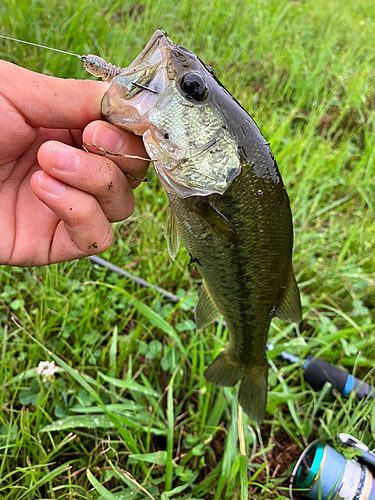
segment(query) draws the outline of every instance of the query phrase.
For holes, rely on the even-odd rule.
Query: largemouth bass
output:
[[[263,420],[266,408],[268,367],[265,350],[270,321],[276,316],[286,321],[301,322],[300,298],[292,267],[293,228],[289,200],[273,155],[268,144],[253,120],[220,83],[211,68],[204,65],[194,53],[173,43],[163,31],[157,31],[137,58],[114,79],[102,102],[102,114],[110,122],[143,137],[145,146],[168,196],[169,202],[166,230],[168,249],[173,259],[177,255],[179,236],[203,277],[203,285],[199,293],[196,314],[197,328],[203,328],[222,314],[228,327],[229,343],[206,370],[204,375],[208,381],[219,386],[233,386],[240,381],[239,402],[246,413],[258,422]]]

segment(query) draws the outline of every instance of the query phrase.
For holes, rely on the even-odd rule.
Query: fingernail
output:
[[[38,181],[38,185],[44,190],[50,193],[51,194],[58,195],[62,193],[66,188],[66,185],[55,179],[44,172],[39,173]]]
[[[124,143],[123,137],[117,132],[111,128],[101,125],[96,128],[93,134],[93,144],[94,144],[103,148],[110,152],[117,153],[122,147]]]
[[[55,145],[52,154],[52,164],[54,168],[66,171],[73,171],[77,169],[81,162],[81,156],[73,150],[71,148],[58,145]]]

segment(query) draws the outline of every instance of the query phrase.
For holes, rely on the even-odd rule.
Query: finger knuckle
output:
[[[71,203],[68,208],[68,213],[66,217],[66,221],[69,225],[74,226],[87,225],[88,222],[96,221],[95,220],[98,214],[98,210],[99,206],[95,198],[91,196],[85,198],[84,203],[77,204]]]
[[[95,186],[93,190],[97,192],[93,194],[100,195],[109,192],[113,191],[113,187],[115,183],[117,175],[117,168],[114,163],[109,160],[100,163],[97,168],[93,171],[93,175],[95,175],[98,179],[98,183],[96,187]]]

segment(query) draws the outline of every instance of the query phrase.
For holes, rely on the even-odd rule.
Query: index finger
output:
[[[92,144],[94,148],[89,147],[90,151],[100,154],[100,148],[104,148],[105,156],[109,158],[117,164],[129,178],[130,184],[133,188],[137,187],[144,177],[148,169],[150,161],[146,152],[141,138],[133,134],[120,129],[114,125],[103,121],[94,121],[89,124],[83,132],[83,142]],[[110,152],[116,154],[111,156]]]
[[[23,115],[28,123],[33,127],[56,128],[70,128],[83,129],[88,123],[101,117],[100,109],[101,99],[110,84],[98,81],[66,79],[48,76],[30,71],[5,61],[0,61],[0,86],[1,94]]]

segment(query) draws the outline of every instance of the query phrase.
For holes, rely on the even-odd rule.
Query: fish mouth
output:
[[[103,97],[101,105],[101,112],[103,117],[110,122],[124,129],[139,135],[143,135],[147,129],[147,124],[145,117],[150,108],[154,106],[167,86],[169,81],[175,77],[168,63],[169,53],[175,46],[163,30],[157,30],[145,47],[129,66],[123,69],[121,73],[113,79],[112,84]]]
[[[207,196],[211,194],[223,194],[241,170],[236,143],[226,125],[223,115],[216,105],[207,80],[211,77],[207,69],[194,53],[173,43],[164,31],[158,30],[135,60],[117,76],[113,78],[112,84],[102,99],[102,116],[116,126],[143,137],[145,148],[166,191],[182,198],[193,196]]]

